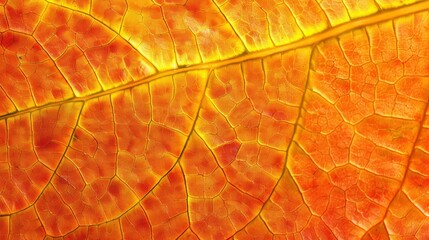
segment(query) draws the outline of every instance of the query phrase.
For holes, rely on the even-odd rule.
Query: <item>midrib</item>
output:
[[[232,58],[208,63],[204,63],[180,68],[163,71],[147,77],[116,87],[100,92],[95,93],[84,97],[78,97],[34,107],[0,116],[0,120],[18,115],[53,106],[56,106],[72,102],[84,102],[91,99],[111,94],[115,92],[127,89],[164,77],[195,70],[210,70],[232,64],[240,63],[248,60],[257,59],[294,49],[313,45],[324,40],[334,37],[354,29],[394,19],[403,16],[427,10],[429,9],[429,1],[423,1],[411,5],[389,10],[365,17],[353,20],[344,24],[336,26],[325,31],[299,40],[288,44],[254,52],[248,53]]]

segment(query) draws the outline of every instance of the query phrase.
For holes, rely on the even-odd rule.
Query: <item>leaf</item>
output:
[[[152,1],[50,0],[0,0],[0,121],[0,239],[323,239],[429,239],[428,162],[429,36],[428,1],[369,0],[365,1],[324,1],[156,0]]]

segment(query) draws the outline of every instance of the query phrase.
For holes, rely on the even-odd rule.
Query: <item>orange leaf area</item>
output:
[[[0,239],[330,239],[429,239],[429,1],[405,0],[323,0],[211,0],[0,0]]]

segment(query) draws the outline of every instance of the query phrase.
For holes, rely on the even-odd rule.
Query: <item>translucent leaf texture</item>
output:
[[[0,239],[429,239],[429,1],[403,0],[299,0],[127,0],[0,0],[0,190]]]

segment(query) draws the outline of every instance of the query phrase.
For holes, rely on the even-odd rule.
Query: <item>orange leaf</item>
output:
[[[407,0],[324,1],[228,0],[92,0],[0,0],[0,164],[0,239],[409,239],[429,239],[429,174],[428,170],[429,140],[429,1]]]

